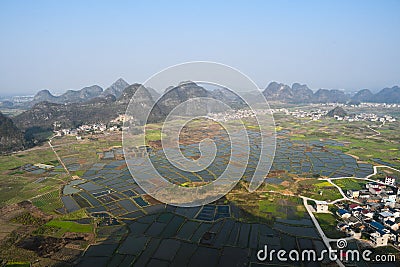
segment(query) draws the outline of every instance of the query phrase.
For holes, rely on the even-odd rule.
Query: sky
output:
[[[250,77],[262,89],[270,82],[275,81],[291,84],[295,82],[305,83],[313,90],[321,88],[334,88],[354,91],[365,88],[375,90],[400,84],[400,1],[180,1],[35,1],[1,0],[0,8],[0,95],[16,95],[33,94],[42,89],[48,89],[53,93],[61,93],[69,89],[79,89],[85,86],[97,84],[105,88],[122,76],[128,83],[143,82],[152,75],[169,66],[190,61],[211,61],[226,64],[238,69]]]

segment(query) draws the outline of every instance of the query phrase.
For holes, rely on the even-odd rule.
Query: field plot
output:
[[[369,182],[367,181],[357,179],[345,178],[343,179],[336,179],[332,180],[332,182],[339,186],[345,193],[346,191],[347,190],[360,190],[365,188],[365,185]]]
[[[256,192],[248,193],[246,187],[257,165],[257,130],[247,125],[248,132],[252,137],[250,160],[242,181],[225,198],[201,207],[179,208],[162,204],[145,193],[136,183],[126,165],[122,152],[120,137],[107,136],[96,141],[87,139],[79,141],[68,137],[53,140],[53,145],[74,178],[67,176],[51,150],[45,146],[34,153],[18,153],[7,160],[0,156],[0,192],[1,206],[29,198],[37,208],[54,216],[38,228],[35,234],[44,240],[61,240],[77,236],[86,240],[78,245],[82,250],[88,244],[87,240],[96,241],[86,252],[79,264],[83,266],[99,265],[103,261],[115,266],[131,265],[144,266],[154,264],[158,266],[175,262],[185,265],[201,260],[211,266],[228,262],[231,256],[238,263],[258,262],[255,258],[258,249],[266,244],[272,249],[298,249],[313,248],[321,250],[324,246],[298,195],[302,195],[321,200],[334,200],[342,197],[336,187],[325,181],[315,179],[319,177],[349,177],[351,178],[331,180],[344,190],[363,188],[364,182],[351,177],[364,177],[373,172],[371,163],[380,164],[386,163],[395,164],[380,154],[374,156],[372,161],[361,161],[344,153],[363,149],[360,142],[346,142],[339,137],[332,140],[328,127],[321,131],[319,123],[310,122],[308,130],[315,133],[311,138],[301,124],[293,122],[289,131],[288,122],[283,122],[278,132],[276,156],[272,165],[271,172],[266,181]],[[156,146],[161,134],[155,129],[151,129],[147,143],[153,147],[144,146],[132,151],[138,159],[148,154],[160,173],[172,182],[181,186],[197,186],[213,181],[224,171],[229,160],[229,146],[222,134],[211,135],[217,143],[217,157],[207,169],[200,172],[185,172],[168,163]],[[330,214],[316,214],[321,226],[330,237],[341,237],[340,233],[333,229],[337,218]],[[181,145],[182,154],[195,160],[200,154],[193,140],[185,140]],[[49,170],[38,167],[37,163],[54,166]],[[390,174],[389,168],[376,175]],[[140,174],[152,178],[152,174],[144,172]]]
[[[399,120],[382,126],[380,122],[371,122],[363,121],[348,123],[325,118],[321,120],[313,121],[306,123],[307,119],[297,119],[293,117],[280,114],[276,116],[279,125],[292,141],[300,141],[306,143],[311,141],[332,140],[338,142],[328,145],[329,148],[342,151],[344,153],[357,156],[360,161],[371,164],[391,166],[400,169],[398,138],[397,129],[399,129],[400,124]],[[368,128],[368,125],[372,125],[373,128],[378,130],[382,134],[371,137],[375,133]],[[366,109],[365,112],[380,112],[376,109]],[[356,177],[363,177],[361,174]],[[356,108],[357,112],[361,112]],[[385,110],[388,112],[391,110]]]
[[[56,232],[55,236],[61,236],[65,233],[67,232],[80,233],[92,233],[93,231],[93,226],[90,224],[82,224],[72,221],[66,221],[52,220],[45,225],[47,226],[56,228],[60,229]]]
[[[377,168],[377,173],[373,176],[369,178],[374,179],[381,179],[387,177],[385,176],[389,176],[400,177],[400,172],[392,169],[391,168],[383,167],[379,167],[381,168]]]
[[[232,205],[230,205],[239,209],[238,219],[239,218],[246,221],[264,222],[272,225],[277,219],[288,220],[288,225],[291,220],[298,220],[309,219],[305,209],[300,198],[289,196],[285,196],[278,193],[268,193],[252,194],[248,193],[246,189],[238,187],[238,188],[231,191],[226,197]]]
[[[277,171],[281,170],[302,176],[310,176],[318,177],[322,176],[327,177],[365,177],[373,172],[372,165],[358,162],[352,157],[343,153],[341,150],[328,148],[334,144],[337,146],[342,146],[344,145],[333,141],[317,141],[315,140],[307,142],[299,141],[292,141],[286,138],[279,138],[277,142],[276,154],[274,160],[271,171]]]
[[[34,198],[32,199],[32,203],[37,207],[46,212],[53,212],[56,210],[61,208],[63,204],[60,200],[60,194],[59,190],[55,190],[50,192]]]
[[[202,208],[196,217],[194,217],[198,220],[209,221],[219,220],[218,219],[231,217],[230,210],[230,206],[228,205],[217,205],[219,206],[211,205],[206,205],[202,207]]]
[[[331,238],[341,238],[346,237],[346,234],[337,230],[336,228],[337,222],[335,215],[328,213],[316,213],[314,214],[318,221],[321,227],[326,235]]]
[[[24,200],[37,197],[59,189],[67,178],[63,170],[60,172],[55,170],[59,164],[54,154],[48,145],[44,143],[44,145],[14,154],[7,156],[0,156],[0,207],[9,204],[17,203]],[[50,206],[53,204],[49,202]]]
[[[319,200],[331,201],[342,198],[343,197],[340,193],[338,189],[328,182],[327,181],[323,181],[312,179],[306,179],[308,180],[303,180],[298,183],[297,191],[297,195],[298,194],[314,199]]]
[[[226,256],[232,257],[235,263],[239,262],[248,264],[257,262],[255,256],[259,248],[267,244],[270,249],[304,249],[309,248],[322,249],[323,245],[313,227],[302,231],[303,227],[296,227],[288,225],[278,226],[276,230],[265,224],[240,222],[230,219],[223,219],[216,222],[200,222],[189,220],[183,216],[168,212],[163,212],[158,214],[148,215],[134,221],[128,222],[129,234],[120,241],[107,239],[104,243],[90,246],[86,253],[80,260],[78,266],[85,266],[94,262],[97,256],[105,257],[107,261],[117,265],[122,265],[128,262],[134,266],[145,266],[152,263],[163,264],[168,267],[172,262],[181,266],[200,261],[203,265],[206,261],[209,266],[219,266],[231,261]],[[299,231],[303,237],[296,237],[297,234],[295,230]],[[115,231],[122,232],[114,228],[113,236],[117,236]]]

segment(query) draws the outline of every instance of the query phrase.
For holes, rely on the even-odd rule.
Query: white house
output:
[[[367,218],[372,219],[374,215],[375,214],[371,211],[367,209],[363,209],[362,211],[362,215],[365,217],[363,218]]]
[[[395,177],[390,176],[386,176],[385,179],[384,183],[388,185],[394,186],[396,182],[396,181]]]
[[[325,201],[315,201],[316,207],[316,212],[319,213],[324,213],[329,212],[328,207],[328,203]]]
[[[384,193],[386,194],[381,194],[382,202],[396,202],[397,196],[396,194],[392,194]]]
[[[386,246],[388,243],[389,237],[390,235],[386,233],[381,233],[377,231],[370,235],[370,238],[372,242],[375,247]]]
[[[381,212],[379,214],[379,219],[382,221],[386,220],[390,220],[394,221],[395,219],[394,215],[391,212],[385,211]]]
[[[358,198],[360,195],[360,191],[358,190],[347,190],[347,193],[348,197],[353,198]]]
[[[384,220],[384,225],[389,228],[395,231],[396,231],[400,228],[399,227],[398,223],[393,222],[395,221],[390,220],[386,220],[385,222]]]

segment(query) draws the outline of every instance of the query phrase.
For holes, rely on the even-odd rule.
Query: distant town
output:
[[[328,104],[321,104],[309,105],[312,107],[316,107],[315,109],[307,110],[296,109],[294,110],[290,110],[287,108],[273,108],[269,110],[265,109],[249,110],[233,110],[228,112],[214,113],[208,114],[208,118],[217,121],[227,121],[233,119],[239,119],[244,118],[253,117],[257,114],[265,114],[270,112],[275,113],[283,113],[297,118],[301,118],[313,120],[319,120],[323,118],[328,116],[328,110],[319,108],[322,106],[327,107],[340,107],[344,106],[343,104],[332,103]],[[334,114],[332,117],[337,120],[340,121],[357,122],[362,121],[379,122],[383,123],[388,122],[395,122],[397,119],[390,115],[379,115],[372,113],[359,113],[357,114],[342,115],[342,116]],[[357,106],[360,107],[365,107],[372,108],[370,107],[383,108],[400,108],[400,104],[392,104],[370,103],[363,103]]]

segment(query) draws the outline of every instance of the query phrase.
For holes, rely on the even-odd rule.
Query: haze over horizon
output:
[[[400,41],[399,18],[400,1],[362,1],[322,3],[317,1],[308,1],[304,3],[255,1],[250,3],[243,1],[234,1],[229,4],[209,2],[193,3],[178,2],[78,1],[1,1],[0,6],[0,32],[2,39],[0,46],[0,95],[10,95],[35,94],[38,90],[47,89],[54,94],[60,94],[69,89],[77,90],[96,83],[105,89],[121,76],[129,83],[143,82],[152,75],[169,66],[189,61],[213,61],[229,65],[240,70],[253,79],[260,88],[265,88],[271,80],[291,85],[295,82],[304,83],[314,90],[321,88],[334,88],[354,91],[367,88],[373,91],[400,84],[400,53],[398,47]]]

